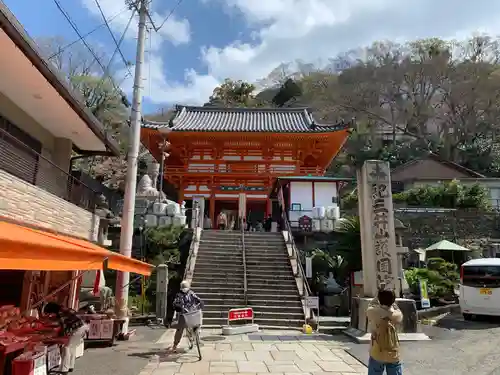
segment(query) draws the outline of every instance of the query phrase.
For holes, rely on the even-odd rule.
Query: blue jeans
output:
[[[368,365],[368,375],[382,375],[385,369],[387,375],[402,375],[402,368],[401,363],[385,363],[377,361],[370,357]]]

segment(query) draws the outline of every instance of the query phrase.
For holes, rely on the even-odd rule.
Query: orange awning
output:
[[[0,269],[34,270],[49,271],[76,270],[98,270],[103,268],[103,262],[107,259],[109,268],[125,272],[130,272],[145,275],[150,275],[154,266],[113,252],[87,241],[33,229],[6,222],[0,222]]]

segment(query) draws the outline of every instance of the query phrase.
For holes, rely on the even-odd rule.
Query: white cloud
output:
[[[152,55],[151,60],[146,61],[143,72],[144,79],[143,82],[143,95],[149,98],[153,103],[160,104],[164,103],[181,104],[198,104],[206,102],[207,98],[212,94],[213,88],[220,83],[215,78],[210,75],[199,75],[191,69],[185,70],[184,81],[181,82],[171,81],[166,78],[165,73],[168,69],[160,57]],[[133,81],[133,77],[128,77],[123,81],[122,88],[128,94],[132,93]],[[117,74],[122,77],[126,76],[126,71],[124,70]]]
[[[223,6],[225,10],[240,13],[257,36],[251,43],[242,43],[236,40],[232,44],[222,48],[210,46],[202,48],[201,56],[208,69],[208,74],[202,76],[188,69],[185,83],[169,83],[162,66],[161,60],[157,58],[153,64],[158,70],[156,79],[151,88],[151,99],[156,102],[185,103],[202,103],[206,101],[213,88],[226,77],[254,81],[267,76],[269,72],[282,63],[296,60],[315,61],[335,57],[338,53],[386,39],[402,41],[435,36],[445,38],[462,37],[478,30],[492,34],[499,33],[500,1],[486,0],[472,2],[468,0],[423,0],[417,1],[401,0],[203,0]]]
[[[166,21],[158,33],[153,33],[151,47],[156,50],[160,48],[161,44],[165,39],[175,45],[186,44],[190,42],[191,38],[189,21],[186,19],[179,19],[173,13]],[[99,0],[100,6],[106,18],[109,19],[119,14],[110,24],[111,28],[116,34],[118,39],[126,28],[131,15],[133,11],[122,11],[126,8],[124,0]],[[103,19],[96,4],[95,0],[81,0],[84,7],[93,15],[101,20]],[[137,37],[138,27],[137,13],[135,18],[132,22],[126,35],[127,39],[133,39]],[[157,26],[161,25],[166,18],[169,12],[165,14],[161,12],[150,11],[151,17]]]

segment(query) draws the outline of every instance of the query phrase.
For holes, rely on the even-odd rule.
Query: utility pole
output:
[[[130,137],[128,149],[126,182],[125,189],[124,203],[121,223],[120,246],[120,253],[125,256],[131,257],[132,253],[132,245],[134,230],[134,218],[138,160],[140,145],[140,135],[142,115],[142,94],[143,84],[142,75],[144,60],[146,32],[146,20],[148,16],[148,4],[150,0],[139,0],[137,4],[139,15],[138,40],[136,54],[136,58],[135,73],[133,91],[133,98],[130,121]],[[128,338],[128,327],[129,323],[128,312],[128,301],[130,274],[127,272],[117,272],[116,287],[117,317],[124,320],[125,322],[119,336],[123,338]]]

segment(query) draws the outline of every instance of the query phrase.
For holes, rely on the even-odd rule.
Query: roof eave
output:
[[[22,26],[2,0],[0,0],[0,26],[9,37],[58,93],[82,119],[93,133],[101,140],[106,147],[107,151],[98,152],[102,155],[110,155],[117,156],[121,153],[117,142],[106,133],[102,125],[89,110],[71,89],[59,72],[45,60],[33,40],[27,34]]]

